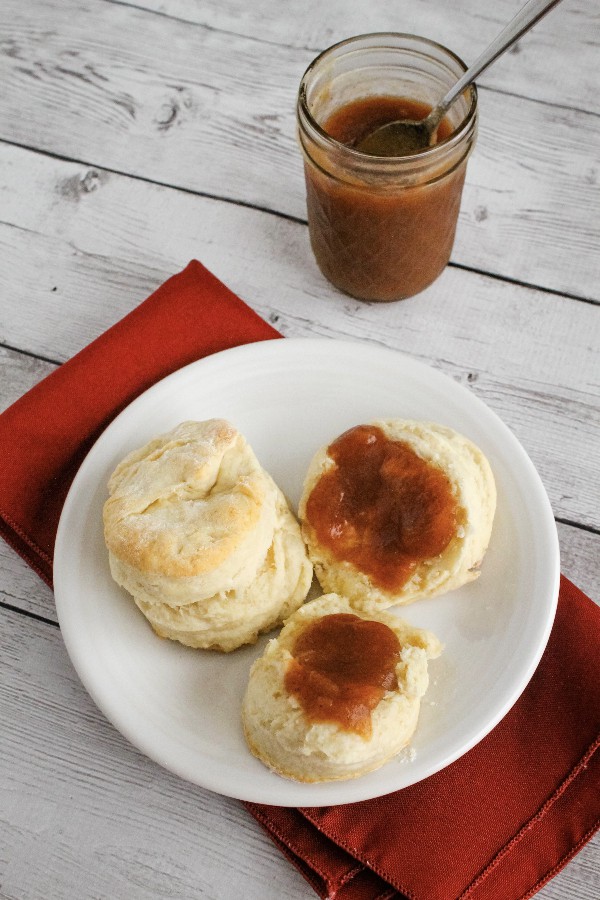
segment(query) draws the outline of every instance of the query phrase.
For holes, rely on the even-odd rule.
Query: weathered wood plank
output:
[[[159,283],[196,256],[287,335],[339,337],[368,340],[409,353],[467,384],[514,429],[539,469],[558,517],[596,528],[600,526],[600,486],[595,472],[600,427],[597,350],[600,333],[600,309],[590,304],[543,293],[451,267],[421,296],[399,304],[363,304],[332,291],[314,267],[304,226],[254,210],[174,191],[112,174],[106,174],[7,146],[0,148],[0,188],[3,198],[2,216],[8,224],[0,225],[0,291],[12,300],[1,313],[0,341],[43,356],[65,360],[137,304]],[[20,202],[19,183],[24,180],[36,185],[27,206]]]
[[[51,621],[57,621],[52,593],[12,550],[0,540],[0,602],[45,618]],[[600,573],[597,562],[600,552],[600,536],[559,522],[558,527],[562,571],[583,590],[600,603]],[[24,393],[54,368],[52,364],[33,359],[22,354],[0,348],[0,411]],[[549,492],[556,509],[559,495],[565,492],[564,481],[549,485]],[[547,451],[543,440],[533,455],[539,467]],[[548,422],[538,422],[537,427],[542,433],[548,433]],[[559,446],[554,448],[559,458],[570,450]],[[527,437],[531,439],[536,431],[536,427],[527,431]],[[576,480],[584,480],[586,472],[575,474]],[[527,424],[531,417],[530,407],[525,419]],[[573,462],[576,469],[578,459],[574,455]],[[574,477],[571,470],[567,476]]]
[[[239,803],[217,796],[177,779],[143,756],[109,725],[84,691],[67,658],[58,629],[0,608],[0,710],[5,727],[0,769],[0,894],[8,900],[66,900],[112,900],[117,897],[145,900],[162,897],[211,900],[237,896],[242,882],[244,900],[306,900],[315,895],[290,865],[274,848]],[[576,857],[566,870],[540,895],[547,900],[591,900],[598,885],[597,871],[591,865],[593,846]]]
[[[423,35],[448,46],[469,64],[499,32],[523,4],[518,0],[498,0],[493,4],[483,4],[478,0],[461,0],[461,4],[450,6],[437,0],[424,0],[410,4],[398,4],[397,0],[380,0],[376,4],[365,0],[311,0],[295,5],[285,4],[285,15],[280,0],[258,0],[248,5],[232,0],[205,0],[200,4],[182,0],[134,0],[128,4],[169,17],[257,39],[318,52],[330,44],[356,34],[391,30]],[[495,64],[481,81],[494,89],[547,102],[600,113],[600,99],[594,82],[600,41],[600,12],[585,0],[571,0],[552,12],[523,39],[507,58]],[[575,54],[579,65],[572,66]]]
[[[388,308],[359,304],[332,291],[315,269],[303,224],[112,174],[103,167],[304,219],[304,192],[294,132],[294,97],[301,72],[317,50],[352,33],[391,27],[420,32],[447,43],[470,61],[523,0],[462,0],[460,10],[436,0],[403,5],[394,0],[309,0],[300,6],[265,0],[243,5],[237,0],[3,0],[0,14],[0,138],[96,165],[72,165],[0,144],[0,342],[59,361],[70,357],[195,255],[287,335],[360,338],[408,352],[472,387],[513,428],[533,458],[559,517],[599,528],[597,351],[600,328],[597,307],[450,268],[426,295]],[[244,900],[307,900],[315,895],[235,802],[216,797],[175,779],[136,752],[100,715],[77,680],[59,637],[52,593],[0,540],[0,717],[4,725],[0,760],[0,896],[9,900],[209,898],[244,896]],[[600,131],[597,73],[600,12],[584,0],[565,2],[485,77],[481,93],[482,129],[469,172],[454,260],[460,265],[600,301],[600,264],[597,201]],[[599,535],[559,522],[562,570],[595,599],[600,599]],[[538,895],[541,900],[596,900],[600,893],[599,835]],[[0,410],[54,368],[54,364],[0,346]]]
[[[271,896],[294,900],[310,897],[310,890],[239,804],[190,785],[158,767],[127,743],[106,721],[88,697],[70,665],[58,629],[1,609],[0,708],[4,725],[0,772],[0,896],[17,900],[112,900],[119,897],[137,900],[162,897],[211,900],[239,896],[240,879],[244,884],[244,899],[265,900],[265,885],[270,885]]]
[[[102,0],[33,1],[25,7],[17,0],[6,0],[0,13],[5,20],[0,57],[0,78],[6,89],[0,94],[0,138],[141,177],[282,212],[301,219],[305,217],[304,186],[295,135],[294,104],[299,78],[314,51],[238,36]],[[453,260],[467,266],[568,293],[599,299],[598,256],[600,225],[595,198],[599,170],[600,118],[595,114],[482,90],[480,139],[470,166]]]
[[[39,616],[51,622],[57,622],[53,593],[7,544],[0,540],[0,604]],[[558,530],[561,555],[561,571],[594,600],[600,604],[600,574],[597,563],[600,553],[600,537],[577,528],[559,523]]]

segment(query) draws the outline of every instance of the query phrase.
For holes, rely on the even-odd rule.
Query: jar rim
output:
[[[438,50],[459,65],[463,72],[467,70],[467,66],[459,56],[441,43],[419,35],[401,32],[375,32],[361,34],[344,39],[328,47],[315,57],[306,69],[300,81],[297,103],[297,114],[300,123],[308,124],[324,144],[358,162],[371,162],[376,165],[388,167],[396,166],[400,163],[415,163],[431,161],[459,143],[467,132],[473,127],[477,109],[477,89],[474,83],[467,88],[470,99],[469,107],[465,116],[458,127],[447,137],[433,145],[413,154],[402,156],[380,156],[364,153],[339,141],[328,134],[313,116],[308,106],[307,91],[308,79],[317,68],[333,52],[368,40],[373,41],[389,38],[413,41],[421,46]],[[386,44],[367,46],[363,49],[386,49]],[[392,50],[403,48],[388,46]]]

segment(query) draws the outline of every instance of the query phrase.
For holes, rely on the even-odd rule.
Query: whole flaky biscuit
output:
[[[388,439],[406,444],[422,459],[441,470],[446,476],[457,505],[458,515],[454,532],[444,550],[435,556],[418,561],[406,581],[398,587],[390,589],[346,559],[340,559],[322,542],[307,515],[307,504],[313,491],[323,476],[336,466],[325,445],[316,453],[308,469],[299,508],[303,532],[318,580],[325,591],[332,591],[347,597],[356,608],[371,611],[438,595],[459,587],[479,576],[481,563],[490,539],[496,504],[495,481],[488,461],[480,449],[468,439],[450,428],[433,423],[396,419],[374,421],[370,425],[381,430]]]
[[[428,686],[427,661],[441,654],[441,644],[433,634],[409,625],[390,613],[367,614],[353,609],[347,601],[335,594],[328,594],[306,604],[288,619],[279,636],[269,642],[263,655],[252,666],[242,708],[243,727],[249,749],[267,766],[282,776],[304,782],[318,782],[351,779],[377,769],[407,745],[416,728],[421,700]],[[342,728],[334,722],[314,722],[307,717],[298,699],[287,691],[285,680],[286,672],[292,658],[295,641],[309,623],[334,613],[349,613],[386,624],[397,636],[401,647],[396,668],[397,688],[386,691],[371,713],[371,733],[368,737]]]
[[[178,606],[213,596],[216,592],[247,587],[254,579],[272,542],[276,519],[275,488],[243,436],[225,420],[213,419],[202,422],[184,422],[125,457],[112,474],[108,486],[110,495],[104,506],[104,532],[113,571],[118,574],[118,582],[134,595],[143,594],[149,599]]]
[[[129,592],[158,635],[189,646],[229,651],[256,640],[258,634],[277,625],[303,602],[311,585],[313,571],[299,527],[280,489],[262,468],[244,437],[227,421],[216,419],[200,422],[185,422],[130,454],[118,465],[109,481],[109,497],[104,506],[104,528],[111,572],[115,581]]]

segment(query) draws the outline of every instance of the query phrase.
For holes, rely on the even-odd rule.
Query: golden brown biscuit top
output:
[[[271,498],[272,486],[242,435],[225,420],[214,419],[204,422],[185,422],[130,454],[118,465],[109,481],[109,497],[104,506],[105,539],[109,550],[120,559],[143,572],[156,572],[172,576],[193,576],[213,571],[241,547],[264,517],[266,502]]]

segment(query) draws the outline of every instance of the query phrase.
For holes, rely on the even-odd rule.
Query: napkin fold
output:
[[[544,657],[523,695],[499,725],[473,749],[442,771],[413,786],[378,799],[342,806],[293,810],[247,804],[254,815],[305,874],[308,867],[321,896],[341,900],[404,898],[419,900],[516,900],[531,896],[576,853],[600,825],[600,758],[598,733],[600,729],[600,609],[563,576],[556,619]]]
[[[512,710],[482,742],[446,769],[409,788],[371,801],[334,807],[291,809],[247,803],[246,807],[322,898],[347,900],[527,900],[575,854],[600,825],[600,609],[568,580],[562,577],[557,616],[547,649],[533,678]],[[0,416],[0,533],[50,586],[54,540],[62,506],[73,477],[90,447],[114,416],[153,383],[186,364],[225,348],[281,336],[198,262],[193,261],[132,312],[28,392]]]
[[[64,500],[78,468],[97,438],[117,414],[151,385],[185,365],[219,350],[281,336],[196,260],[182,272],[166,281],[143,303],[28,392],[0,416],[0,450],[4,455],[0,473],[0,533],[45,581],[52,587],[52,561],[56,532]]]

